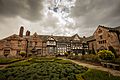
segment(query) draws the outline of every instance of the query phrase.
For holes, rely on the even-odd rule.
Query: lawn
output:
[[[30,59],[14,63],[11,64],[7,67],[1,70],[0,71],[0,80],[120,80],[120,77],[115,77],[111,75],[109,77],[109,74],[105,72],[100,71],[86,68],[87,67],[80,66],[67,60],[64,60],[56,58],[30,58]]]

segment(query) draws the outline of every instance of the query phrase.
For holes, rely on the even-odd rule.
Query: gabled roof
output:
[[[22,38],[18,35],[14,34],[10,36],[3,39],[1,40],[14,40],[12,39],[16,40],[24,39]]]
[[[76,35],[80,40],[81,43],[83,40],[84,39],[78,36],[80,35],[76,34],[72,36],[58,36],[44,35],[39,35],[36,33],[32,34],[34,35],[29,36],[25,36],[25,34],[23,37],[19,37],[21,36],[15,34],[3,39],[3,41],[6,40],[11,39],[9,40],[13,39],[20,40],[28,38],[30,40],[34,38],[34,36],[37,36],[37,38],[43,40],[41,41],[46,42],[51,36],[55,41],[60,42],[64,42],[62,43],[70,42],[72,40],[73,42]],[[1,39],[0,41],[2,41]]]
[[[114,28],[108,27],[107,27],[99,25],[98,27],[101,27],[109,30]]]
[[[95,40],[94,36],[89,36],[91,37],[87,37],[85,40],[86,42],[95,41]]]
[[[54,36],[55,39],[59,42],[70,42],[71,38],[72,37],[64,36]]]
[[[93,34],[93,36],[99,27],[109,30],[108,31],[112,30],[112,32],[116,31],[120,31],[120,26],[114,28],[108,27],[103,26],[99,25],[96,30]]]
[[[120,31],[120,26],[114,28],[119,31]]]
[[[71,39],[71,40],[75,40],[73,39],[77,36],[81,41],[82,38],[78,36],[80,35],[76,34],[72,36]]]
[[[51,36],[58,42],[69,42],[71,39],[71,37],[65,36]],[[46,42],[47,41],[49,37],[52,37],[49,35],[39,35],[39,39],[40,38],[44,41]]]

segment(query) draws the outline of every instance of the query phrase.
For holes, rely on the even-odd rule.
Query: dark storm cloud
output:
[[[72,7],[71,13],[69,16],[69,17],[74,19],[73,24],[72,22],[65,25],[63,25],[59,18],[54,14],[48,11],[47,8],[48,3],[44,1],[47,1],[45,0],[0,0],[0,35],[1,33],[0,38],[6,36],[7,36],[10,34],[17,33],[18,30],[21,25],[25,25],[24,26],[32,31],[35,31],[39,33],[46,34],[50,34],[52,33],[58,35],[69,35],[67,34],[73,35],[76,33],[77,33],[81,36],[91,36],[99,24],[100,25],[101,25],[113,27],[120,26],[120,0],[76,0],[75,5],[75,7]],[[51,1],[53,0],[48,0]]]
[[[15,18],[13,17],[19,16],[30,21],[36,21],[40,19],[42,15],[40,11],[43,9],[43,2],[42,4],[43,0],[0,0],[0,19],[2,16],[3,19],[6,18],[10,17]]]
[[[75,18],[76,18],[77,22],[76,27],[80,27],[79,25],[81,25],[79,18],[82,17],[84,21],[85,22],[83,22],[81,27],[84,27],[84,28],[87,27],[95,28],[96,27],[100,24],[107,26],[119,26],[120,24],[120,0],[77,0],[75,4],[76,5],[72,10],[71,16]]]

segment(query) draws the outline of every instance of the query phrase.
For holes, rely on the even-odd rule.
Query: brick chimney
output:
[[[86,38],[84,35],[83,38]]]
[[[26,32],[26,36],[30,36],[30,31],[28,29]]]
[[[24,27],[22,26],[20,27],[19,36],[22,37],[23,37]]]

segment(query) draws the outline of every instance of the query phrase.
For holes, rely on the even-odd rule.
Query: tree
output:
[[[114,53],[115,57],[117,58],[118,57],[116,52],[114,48],[111,46],[108,47],[111,52]]]

